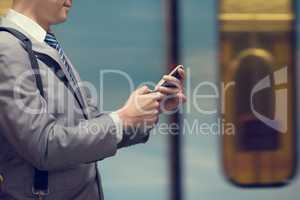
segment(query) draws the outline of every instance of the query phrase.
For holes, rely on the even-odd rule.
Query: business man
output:
[[[97,170],[97,161],[115,155],[118,149],[132,145],[146,142],[149,137],[149,130],[157,121],[160,110],[161,102],[164,101],[164,107],[168,110],[172,110],[185,100],[182,85],[184,77],[184,71],[180,69],[181,81],[167,75],[163,79],[179,86],[174,89],[163,87],[158,87],[156,92],[150,92],[147,87],[140,88],[133,92],[124,106],[115,112],[107,114],[100,113],[91,98],[88,89],[82,86],[80,78],[61,46],[49,28],[53,25],[64,22],[72,5],[72,0],[14,0],[12,9],[1,19],[0,27],[12,28],[22,33],[30,39],[34,51],[51,57],[61,68],[61,75],[43,62],[38,61],[42,81],[44,96],[39,93],[28,54],[18,39],[10,33],[0,31],[0,200],[9,200],[45,199],[54,200],[94,200],[103,199],[100,176]],[[47,190],[42,193],[36,191],[34,178],[36,171],[47,172]],[[44,180],[36,184],[44,184]],[[64,82],[61,77],[65,78]]]

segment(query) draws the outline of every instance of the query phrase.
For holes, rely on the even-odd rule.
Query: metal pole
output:
[[[181,158],[181,138],[180,131],[181,125],[180,121],[181,117],[178,112],[170,116],[169,121],[172,124],[177,124],[177,128],[172,130],[172,135],[171,133],[169,137],[170,145],[169,155],[170,161],[170,196],[171,200],[182,200],[182,181]],[[168,66],[168,71],[175,67],[180,61],[180,47],[179,43],[180,39],[179,32],[179,4],[178,0],[167,0],[167,32],[168,38],[167,36]]]

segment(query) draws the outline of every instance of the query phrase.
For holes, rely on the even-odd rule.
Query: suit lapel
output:
[[[75,76],[75,78],[77,82],[79,87],[78,90],[78,95],[80,96],[82,103],[83,104],[85,109],[87,108],[87,104],[86,100],[83,96],[84,92],[82,87],[81,84],[82,83],[78,73],[77,72],[75,68],[70,60],[67,56],[66,54],[65,56],[67,61],[69,65],[69,66],[73,72]],[[84,111],[87,113],[89,113],[86,110]]]
[[[29,35],[20,27],[14,23],[2,17],[1,22],[1,26],[13,28],[20,31],[28,37],[31,41],[33,50],[40,53],[45,54],[49,56],[55,60],[60,66],[69,82],[70,83],[72,83],[71,78],[58,53],[57,50],[56,50],[45,43],[46,42],[42,43],[36,40]],[[85,114],[87,113],[86,111],[87,105],[84,98],[83,99],[82,91],[80,87],[77,89],[72,85],[74,84],[69,84],[74,92],[74,96],[75,94],[79,101],[79,102],[84,110]],[[74,68],[69,59],[68,58],[68,63],[74,72]],[[77,81],[80,81],[78,76],[75,72]]]
[[[82,92],[80,88],[81,87],[77,88],[74,85],[69,73],[63,63],[60,57],[60,56],[56,50],[49,46],[45,43],[42,43],[35,41],[33,43],[33,50],[38,52],[41,53],[48,55],[54,59],[58,62],[68,81],[70,86],[74,92],[74,96],[75,94],[81,106],[84,110],[85,114],[88,113],[85,111],[87,105],[82,94]],[[74,72],[74,69],[69,60],[68,59],[68,63]],[[77,81],[76,79],[77,83],[79,83],[78,80]],[[77,77],[75,78],[77,79]]]
[[[87,105],[84,98],[82,94],[82,91],[80,87],[78,88],[72,84],[73,82],[68,71],[67,70],[62,61],[59,54],[58,54],[57,50],[56,50],[49,46],[45,43],[42,43],[35,41],[33,43],[33,50],[39,52],[39,53],[43,53],[48,55],[54,59],[58,62],[65,75],[67,79],[70,84],[69,84],[77,98],[82,107],[85,114],[87,115],[86,109],[87,107]],[[68,63],[74,72],[74,69],[69,60],[68,59]],[[76,76],[76,80],[79,85],[79,81],[77,77]]]

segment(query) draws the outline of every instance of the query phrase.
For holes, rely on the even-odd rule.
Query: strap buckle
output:
[[[41,197],[46,196],[50,194],[50,191],[48,187],[46,190],[38,190],[33,187],[32,188],[32,194],[38,197],[39,200]]]

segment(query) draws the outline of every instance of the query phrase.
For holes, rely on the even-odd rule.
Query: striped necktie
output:
[[[69,64],[62,48],[60,44],[53,34],[51,33],[47,33],[45,40],[46,43],[50,46],[57,50],[63,63],[66,70],[63,70],[68,74],[64,74],[70,78],[66,78],[69,80],[69,84],[71,85],[71,89],[72,88],[76,98],[78,100],[81,107],[83,111],[85,118],[87,118],[87,116],[85,113],[84,108],[83,97],[79,89],[79,86],[72,68]]]
[[[63,50],[60,44],[54,35],[55,34],[49,33],[48,32],[45,38],[45,41],[48,45],[57,50],[63,63],[66,70],[67,71],[72,83],[71,83],[73,87],[74,88],[78,89],[78,85],[77,81],[75,77],[75,75],[72,69],[67,61],[67,59]]]

